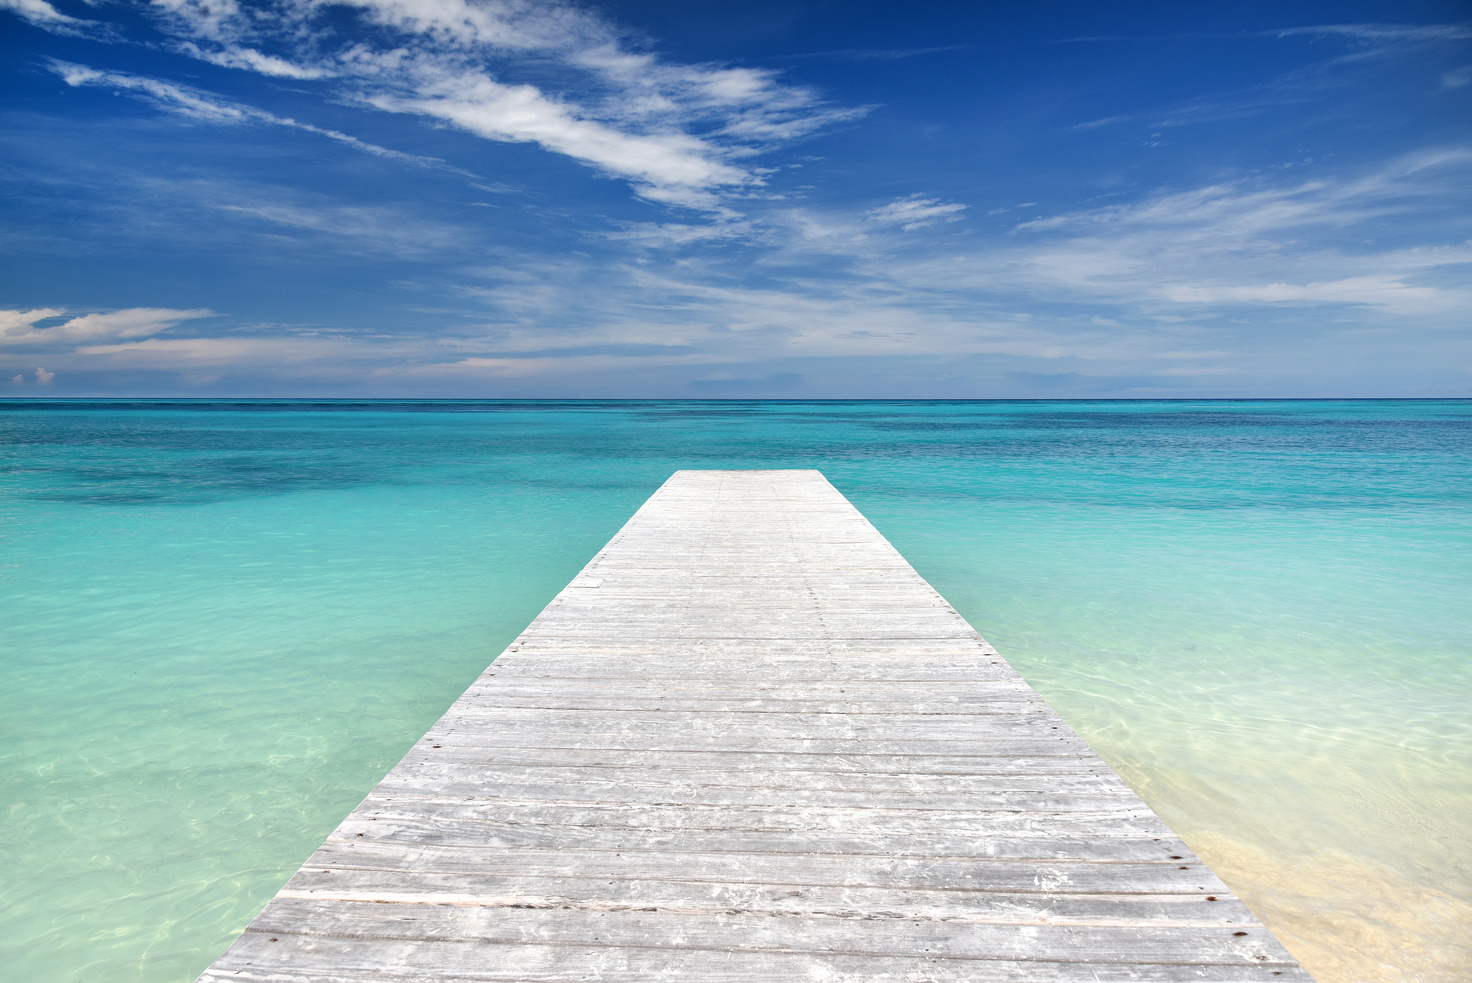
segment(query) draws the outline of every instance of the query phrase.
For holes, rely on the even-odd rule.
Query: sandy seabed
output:
[[[1466,983],[1472,979],[1472,902],[1416,883],[1391,868],[1334,850],[1325,850],[1295,861],[1214,833],[1199,833],[1191,837],[1193,848],[1254,911],[1319,983]]]

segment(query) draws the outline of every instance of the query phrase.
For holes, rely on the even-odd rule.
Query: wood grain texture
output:
[[[1274,937],[818,471],[681,471],[674,475],[469,689],[318,850],[200,981],[427,983],[431,981],[895,981],[1237,983],[1309,979]]]

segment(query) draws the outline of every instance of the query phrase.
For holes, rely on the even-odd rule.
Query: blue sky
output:
[[[0,0],[0,183],[0,395],[950,397],[1472,396],[1472,4],[1465,2],[1265,3],[644,1],[577,4],[489,0]]]

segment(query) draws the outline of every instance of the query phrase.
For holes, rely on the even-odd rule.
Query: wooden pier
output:
[[[818,471],[681,471],[672,477],[344,821],[201,980],[211,983],[427,983],[431,981],[950,981],[1027,983],[1310,980],[1280,943]]]

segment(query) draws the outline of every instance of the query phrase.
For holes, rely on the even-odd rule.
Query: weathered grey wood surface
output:
[[[977,981],[1257,981],[1309,979],[1268,931],[817,471],[680,471],[665,484],[356,809],[201,980],[223,981],[680,980],[781,983],[798,980]]]

